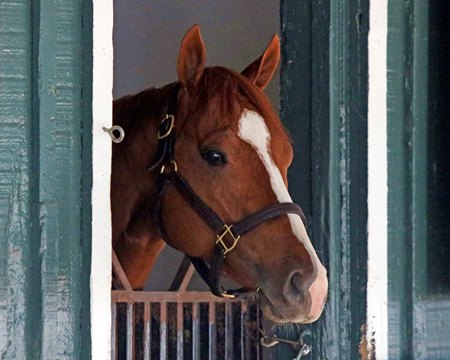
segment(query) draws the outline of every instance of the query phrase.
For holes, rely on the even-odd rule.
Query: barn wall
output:
[[[192,1],[139,0],[126,1],[114,0],[114,94],[115,98],[142,90],[151,86],[161,86],[176,80],[176,65],[180,44],[185,32],[196,23],[200,25],[207,52],[206,65],[222,65],[238,71],[242,70],[251,62],[260,55],[269,42],[274,33],[280,33],[279,2],[271,0],[239,0],[217,1],[200,0]],[[266,91],[277,109],[279,87],[277,74]]]
[[[90,351],[89,314],[90,219],[91,157],[90,153],[91,39],[91,5],[89,1],[76,0],[43,1],[5,0],[0,3],[0,285],[0,358],[5,359],[87,359]]]

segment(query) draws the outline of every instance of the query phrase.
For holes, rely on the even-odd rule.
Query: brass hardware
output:
[[[236,246],[241,236],[235,237],[231,230],[233,226],[234,225],[224,225],[224,230],[221,235],[217,235],[218,240],[217,238],[216,244],[220,243],[224,250],[224,255],[233,250]],[[223,239],[228,233],[233,239],[233,243],[229,248],[226,244]]]
[[[165,120],[169,120],[170,122],[169,128],[168,129],[165,134],[160,134],[160,132],[158,129],[158,134],[157,136],[158,140],[164,139],[165,138],[170,135],[170,134],[174,127],[174,123],[175,119],[174,115],[172,115],[166,114],[161,123],[165,121]]]
[[[175,172],[179,171],[178,170],[177,164],[175,160],[171,160],[170,164],[173,166],[173,171]],[[161,167],[160,174],[163,174],[165,169],[166,169],[166,165],[162,165]]]
[[[236,297],[236,295],[234,294],[222,293],[223,298],[230,299],[235,299]]]

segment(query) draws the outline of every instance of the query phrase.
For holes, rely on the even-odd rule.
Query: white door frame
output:
[[[111,354],[111,221],[110,198],[111,146],[111,141],[109,137],[101,128],[105,127],[109,128],[112,123],[113,58],[113,0],[93,0],[93,75],[92,104],[93,126],[92,130],[93,142],[92,157],[93,177],[92,200],[92,240],[90,294],[92,359],[99,360],[111,360]]]

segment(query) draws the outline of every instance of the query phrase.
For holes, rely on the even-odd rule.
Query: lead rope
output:
[[[311,331],[306,329],[301,332],[298,340],[297,341],[289,339],[280,338],[276,335],[270,336],[266,335],[263,329],[260,329],[261,338],[259,343],[264,347],[268,348],[272,347],[281,343],[287,344],[293,347],[295,351],[298,351],[297,356],[292,360],[301,360],[302,357],[308,355],[311,351],[312,347],[306,342],[306,338],[311,336]]]

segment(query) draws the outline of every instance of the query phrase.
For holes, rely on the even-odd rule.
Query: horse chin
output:
[[[283,324],[289,322],[289,321],[282,316],[278,312],[273,305],[269,300],[265,294],[261,291],[259,294],[259,305],[264,317],[271,322],[273,322],[279,324]]]
[[[274,304],[272,304],[266,295],[261,291],[259,294],[259,304],[264,317],[269,321],[277,324],[296,323],[301,323],[305,324],[310,323],[314,321],[303,316],[300,310],[296,315],[292,314],[292,310],[289,311],[289,316],[283,315],[283,311],[276,308]]]

